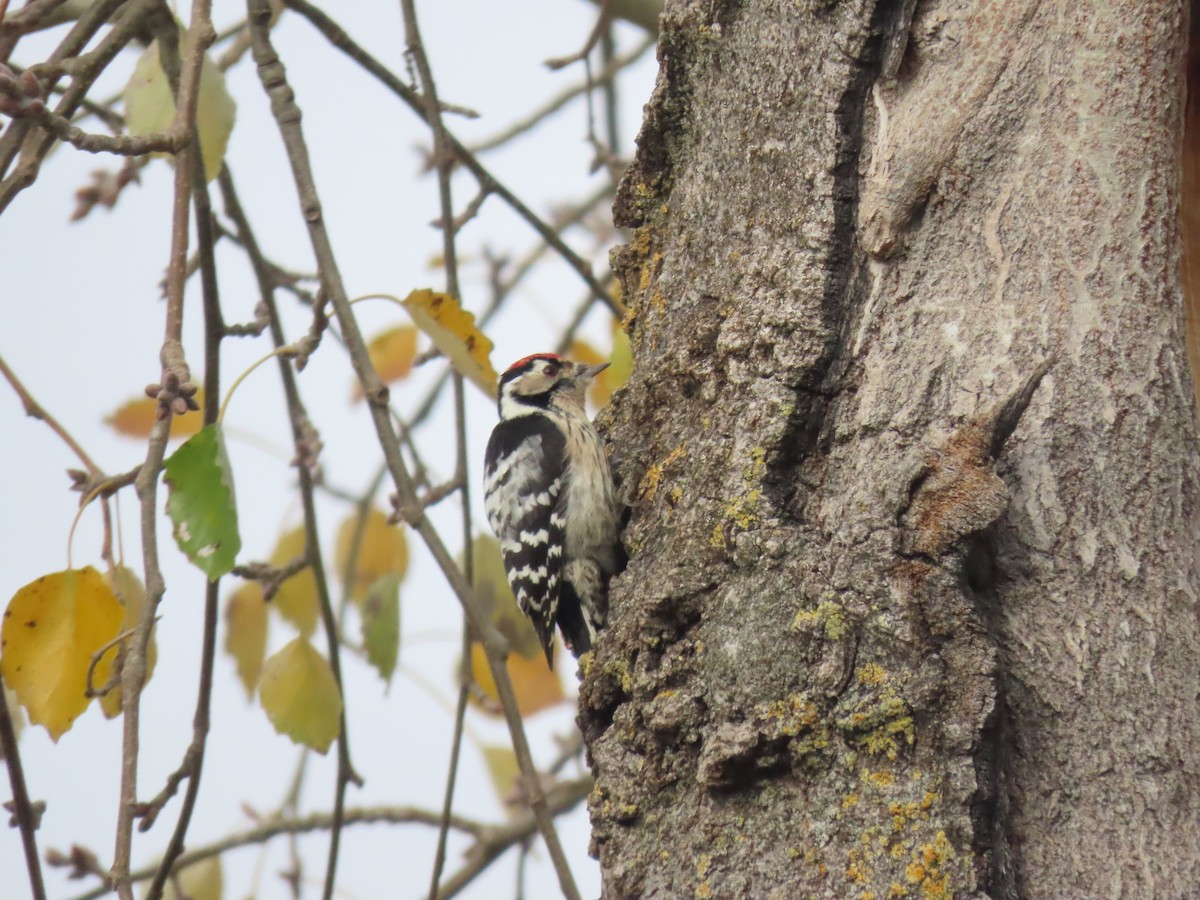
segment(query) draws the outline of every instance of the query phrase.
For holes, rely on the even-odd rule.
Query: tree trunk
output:
[[[598,781],[590,806],[607,897],[1190,897],[1200,895],[1200,703],[1197,696],[1197,438],[1183,330],[1177,216],[1187,15],[1183,3],[1164,0],[927,0],[918,4],[869,0],[669,1],[662,20],[659,79],[616,210],[634,238],[613,255],[630,311],[636,370],[604,422],[632,518],[625,537],[632,562],[612,588],[613,619],[583,682],[581,720]]]

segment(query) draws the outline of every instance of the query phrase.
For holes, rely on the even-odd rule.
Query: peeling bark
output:
[[[629,308],[636,369],[604,422],[631,519],[625,538],[631,565],[612,585],[612,622],[584,674],[580,720],[598,781],[590,805],[606,897],[1182,897],[1200,894],[1200,701],[1197,696],[1197,438],[1182,327],[1177,216],[1186,17],[1182,2],[1026,0],[859,0],[668,1],[661,21],[660,76],[615,212],[634,238],[613,254]]]

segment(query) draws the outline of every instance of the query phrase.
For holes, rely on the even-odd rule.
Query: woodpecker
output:
[[[591,649],[598,629],[606,623],[608,607],[608,583],[617,568],[619,555],[617,536],[620,514],[610,468],[600,440],[585,412],[586,387],[608,364],[588,366],[549,352],[524,357],[511,365],[499,379],[498,422],[486,448],[484,468],[485,509],[491,526],[499,541],[510,586],[522,611],[530,618],[544,650],[548,664],[553,668],[553,631],[556,623],[568,648],[577,656]]]

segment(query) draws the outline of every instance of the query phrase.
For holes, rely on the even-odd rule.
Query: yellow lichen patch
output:
[[[898,882],[893,882],[889,889],[887,897],[891,900],[895,900],[895,898],[904,898],[909,896],[907,888]]]
[[[686,456],[686,442],[680,444],[673,449],[663,461],[649,467],[639,483],[638,490],[638,496],[644,503],[650,503],[656,495],[664,470],[673,463]],[[672,491],[672,496],[676,501],[683,493],[677,488]],[[678,496],[675,491],[679,491]]]
[[[860,798],[858,793],[852,792],[844,797],[842,801],[842,809],[848,809],[852,808],[858,804]]]
[[[662,257],[661,252],[655,252],[649,256],[645,264],[641,267],[639,279],[639,291],[644,293],[658,276],[661,267]]]
[[[920,846],[905,869],[905,877],[912,885],[919,885],[922,896],[928,900],[950,900],[954,893],[948,868],[955,858],[955,851],[943,831],[938,831],[933,840]]]
[[[870,872],[866,865],[863,853],[857,849],[852,848],[847,854],[847,864],[845,872],[847,878],[852,881],[859,884],[867,884],[870,879]]]
[[[709,542],[712,547],[719,549],[725,549],[726,545],[726,539],[723,524],[717,523],[714,527]]]
[[[713,897],[712,889],[707,879],[711,866],[712,861],[710,854],[701,854],[697,860],[695,870],[698,883],[693,895],[702,900]]]
[[[886,682],[888,677],[886,672],[880,664],[873,663],[869,663],[859,668],[856,676],[858,681],[863,684],[874,686],[878,686]]]
[[[873,698],[874,702],[863,702],[851,712],[837,720],[838,727],[847,733],[852,741],[872,755],[885,754],[890,761],[898,757],[900,743],[912,744],[915,738],[915,728],[908,705],[890,686],[879,697]]]
[[[743,491],[725,504],[723,517],[734,525],[743,530],[751,528],[758,520],[758,508],[762,499],[761,483],[766,471],[766,450],[761,447],[753,447],[751,451],[751,462],[742,470]]]
[[[863,774],[862,780],[877,788],[883,789],[892,787],[895,783],[895,777],[892,772],[885,770],[879,770],[877,771],[869,771]]]
[[[822,599],[814,609],[800,610],[792,621],[792,629],[799,632],[820,633],[832,640],[838,640],[845,636],[847,631],[845,611],[843,607],[832,601]]]

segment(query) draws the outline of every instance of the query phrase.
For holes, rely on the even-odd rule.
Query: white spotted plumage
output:
[[[576,656],[590,649],[607,616],[607,586],[618,565],[617,533],[619,514],[611,473],[600,439],[586,416],[583,397],[588,383],[604,366],[582,366],[550,354],[539,354],[512,365],[500,379],[499,422],[490,438],[485,459],[485,503],[490,523],[499,540],[511,588],[521,608],[531,620],[552,666],[553,629],[556,624]]]

